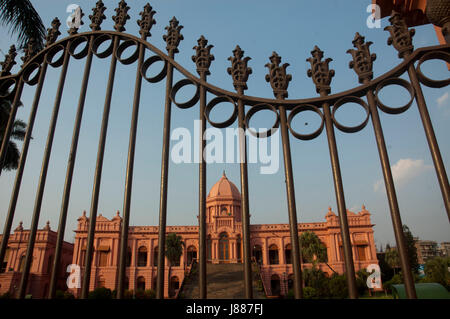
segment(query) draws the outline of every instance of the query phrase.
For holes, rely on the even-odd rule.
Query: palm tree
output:
[[[45,28],[40,17],[29,0],[0,0],[0,25],[9,27],[10,34],[17,34],[20,48],[25,48],[26,44],[33,38],[36,44],[36,50],[39,51],[44,47],[45,32]]]
[[[25,136],[26,130],[26,125],[23,121],[19,120],[15,120],[13,126],[10,139],[8,143],[6,155],[5,160],[3,165],[3,169],[8,170],[17,169],[19,161],[20,155],[19,149],[16,144],[13,140],[18,140],[23,141]],[[8,120],[11,109],[11,101],[7,99],[0,99],[0,146],[1,144],[5,133]]]
[[[178,235],[175,233],[171,233],[167,235],[166,240],[166,244],[165,255],[167,258],[169,262],[169,267],[168,271],[169,283],[170,285],[171,271],[171,267],[179,262],[182,254],[183,252],[184,242],[182,241],[182,237]]]
[[[299,238],[301,250],[302,259],[313,264],[313,268],[316,268],[318,262],[327,262],[327,251],[326,247],[315,233],[310,231],[305,231],[307,232],[302,233]]]

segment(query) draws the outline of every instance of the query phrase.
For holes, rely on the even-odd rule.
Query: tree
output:
[[[449,270],[450,264],[450,257],[444,258],[440,257],[436,257],[427,261],[424,268],[426,282],[433,282],[438,283],[442,285],[448,289],[450,288],[450,274]]]
[[[315,233],[310,231],[305,231],[307,232],[302,233],[299,238],[302,258],[304,261],[312,263],[314,268],[316,268],[318,262],[327,262],[327,251],[326,247]]]
[[[168,268],[169,281],[170,283],[171,273],[171,267],[179,262],[182,254],[183,252],[184,242],[182,241],[182,237],[178,235],[175,233],[171,233],[167,235],[166,240],[166,246],[165,255],[167,258],[169,262],[169,270]]]
[[[9,27],[10,34],[17,34],[18,45],[23,49],[31,39],[34,39],[37,51],[40,51],[44,46],[45,32],[45,28],[40,17],[29,0],[0,0],[0,25]]]
[[[399,268],[400,264],[400,261],[398,253],[396,249],[394,248],[386,248],[385,255],[384,259],[385,259],[386,264],[390,266],[394,271],[394,276],[396,272],[396,268]]]
[[[20,155],[19,149],[16,144],[13,140],[18,140],[23,141],[26,131],[26,125],[23,121],[19,120],[15,120],[13,126],[9,142],[8,143],[6,155],[3,167],[3,169],[8,170],[17,169],[19,161]],[[11,108],[11,101],[8,99],[0,99],[0,146],[5,134]]]
[[[415,241],[413,236],[410,230],[407,225],[403,225],[403,231],[406,243],[407,249],[408,259],[410,264],[411,270],[415,273],[419,272],[418,271],[419,266],[417,254],[417,249],[415,245]]]

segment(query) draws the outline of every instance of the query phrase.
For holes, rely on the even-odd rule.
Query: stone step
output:
[[[241,299],[245,298],[244,279],[244,273],[243,264],[207,264],[207,299]],[[189,277],[185,283],[182,291],[182,295],[186,299],[198,299],[199,295],[198,264],[193,271],[194,275]],[[254,279],[253,284],[253,294],[255,299],[260,299],[264,298],[264,294],[256,290],[256,282]]]

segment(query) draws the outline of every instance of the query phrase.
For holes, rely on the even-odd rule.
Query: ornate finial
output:
[[[151,28],[156,22],[156,21],[153,17],[156,12],[156,11],[152,10],[152,8],[148,2],[144,7],[144,9],[141,13],[140,11],[141,19],[142,20],[138,20],[137,23],[140,27],[140,31],[139,32],[142,38],[143,39],[144,39],[149,36],[151,36],[150,32],[149,32]]]
[[[358,74],[359,78],[359,83],[363,83],[364,79],[372,80],[373,75],[372,68],[373,62],[376,58],[376,54],[371,54],[369,48],[372,43],[371,41],[365,43],[364,41],[365,37],[362,36],[357,32],[353,41],[352,42],[356,50],[352,49],[347,50],[347,54],[348,53],[352,54],[353,60],[349,62],[349,67],[354,69],[354,71]]]
[[[328,206],[328,211],[331,212],[332,210],[331,206]]]
[[[30,38],[25,49],[24,50],[24,56],[20,58],[23,62],[23,66],[25,64],[34,56],[36,47],[36,42],[34,38]]]
[[[124,0],[121,0],[118,5],[118,7],[113,11],[116,11],[116,15],[112,17],[113,21],[115,22],[114,29],[119,32],[125,31],[125,29],[124,25],[125,25],[127,20],[131,18],[130,17],[127,13],[130,8]]]
[[[196,63],[197,69],[198,74],[200,75],[203,73],[207,75],[209,75],[210,74],[209,69],[211,62],[211,61],[215,60],[214,55],[210,54],[210,51],[213,47],[213,45],[207,45],[208,43],[208,39],[207,41],[203,35],[198,39],[198,45],[193,47],[194,50],[196,50],[196,55],[192,56],[192,60]]]
[[[101,0],[100,0],[96,3],[96,7],[92,9],[93,13],[92,15],[88,15],[91,21],[90,28],[94,31],[102,30],[101,29],[101,25],[102,21],[106,19],[106,15],[105,17],[104,12],[106,8]]]
[[[330,85],[332,77],[334,77],[335,73],[334,70],[329,70],[329,63],[333,60],[330,58],[328,58],[323,61],[321,61],[323,57],[323,52],[316,45],[313,51],[311,51],[312,57],[305,60],[311,63],[311,68],[307,72],[308,77],[312,77],[313,81],[316,86],[316,93],[324,93],[328,94],[331,92]]]
[[[120,211],[118,209],[116,212],[116,216],[120,217],[118,216],[120,216]]]
[[[0,74],[0,76],[4,76],[12,74],[10,72],[13,66],[16,64],[15,59],[15,58],[17,55],[16,49],[14,45],[11,45],[8,54],[5,55],[5,59],[4,62],[0,62],[1,67],[2,65],[2,70]]]
[[[83,210],[83,212],[82,216],[85,217],[86,217],[86,210]]]
[[[46,44],[47,47],[55,42],[58,37],[61,33],[59,30],[59,28],[61,24],[58,18],[57,17],[52,21],[51,25],[52,27],[47,29]]]
[[[236,90],[240,89],[245,90],[248,88],[246,83],[250,74],[252,74],[252,69],[247,66],[248,62],[251,58],[246,56],[243,60],[244,51],[237,45],[233,52],[234,57],[229,57],[228,60],[231,61],[232,66],[226,69],[228,73],[232,76],[233,80],[233,84]]]
[[[270,83],[272,87],[274,95],[277,99],[283,99],[288,97],[288,93],[287,90],[289,83],[292,79],[291,74],[286,74],[286,69],[290,64],[286,63],[280,66],[281,61],[281,57],[275,52],[273,52],[270,58],[271,63],[267,63],[265,66],[269,68],[269,73],[265,77],[266,81]]]
[[[80,11],[76,11],[74,16],[71,22],[72,23],[72,27],[68,30],[69,35],[73,35],[77,34],[78,30],[81,25],[84,25],[84,21],[83,23],[82,18],[84,15],[84,14],[81,8],[81,7],[78,6],[76,10],[78,10]],[[80,21],[77,21],[78,20]]]
[[[21,221],[20,220],[19,225],[15,230],[16,231],[23,231],[23,222]]]
[[[387,45],[393,45],[398,52],[399,58],[403,58],[406,53],[407,55],[412,52],[414,48],[412,42],[412,38],[415,33],[414,29],[409,30],[406,23],[401,14],[393,10],[391,16],[389,19],[391,26],[384,27],[384,30],[388,30],[391,36],[388,38]]]
[[[164,28],[167,30],[167,35],[162,36],[164,40],[167,43],[166,48],[169,53],[169,55],[175,53],[179,53],[178,48],[177,48],[180,42],[180,41],[184,39],[183,34],[182,36],[180,32],[183,27],[184,26],[179,26],[179,22],[174,16],[170,22],[170,26]]]
[[[51,230],[50,225],[50,221],[48,221],[47,220],[46,225],[43,229],[44,230]]]
[[[363,203],[362,208],[363,211],[367,209],[366,208],[364,204]]]

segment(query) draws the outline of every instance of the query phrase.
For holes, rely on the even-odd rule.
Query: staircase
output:
[[[243,264],[207,264],[207,299],[244,299],[245,297]],[[186,299],[199,299],[199,292],[198,265],[196,265],[191,274],[183,286],[183,290],[181,296]],[[255,273],[253,273],[255,279],[253,281],[253,299],[261,299],[265,298],[264,292],[258,291],[257,286]]]

